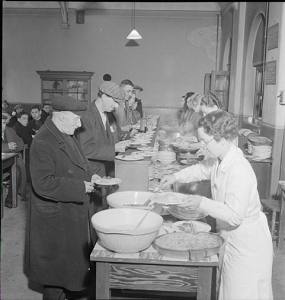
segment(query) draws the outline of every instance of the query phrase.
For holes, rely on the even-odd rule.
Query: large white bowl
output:
[[[122,191],[120,192],[116,192],[108,195],[107,198],[107,202],[110,207],[113,208],[127,207],[132,208],[141,208],[146,209],[151,207],[144,206],[144,204],[152,195],[153,197],[153,192],[139,191]]]
[[[102,246],[110,250],[120,253],[135,253],[143,250],[149,247],[157,235],[163,222],[162,217],[156,213],[140,209],[128,208],[113,208],[101,211],[93,215],[91,219],[92,224],[98,236],[100,242]],[[143,222],[135,229],[136,226],[145,215]]]

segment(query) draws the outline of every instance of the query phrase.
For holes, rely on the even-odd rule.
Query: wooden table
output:
[[[12,194],[12,207],[17,207],[17,170],[16,165],[18,154],[19,153],[2,153],[2,169],[3,173],[9,171],[11,171],[11,176]]]
[[[190,293],[197,296],[197,300],[205,300],[216,299],[216,273],[218,265],[218,259],[216,255],[200,261],[190,261],[174,259],[161,256],[152,246],[142,252],[131,254],[120,254],[109,251],[104,248],[97,243],[94,248],[90,256],[90,260],[96,263],[96,299],[111,299],[111,289],[121,289],[147,291],[157,291],[182,293]]]

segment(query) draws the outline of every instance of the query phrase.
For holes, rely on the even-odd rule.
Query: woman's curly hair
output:
[[[194,94],[187,98],[187,102],[188,106],[189,106],[194,109],[195,108],[200,105],[201,101],[203,97],[200,93],[194,93]]]
[[[198,126],[203,128],[206,134],[213,136],[216,141],[220,141],[223,138],[227,140],[232,140],[238,136],[238,124],[237,120],[234,116],[234,115],[228,112],[220,110],[209,113],[209,114],[200,119]]]

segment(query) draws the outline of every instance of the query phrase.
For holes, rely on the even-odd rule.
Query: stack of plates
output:
[[[251,153],[254,159],[260,159],[260,160],[269,158],[271,157],[272,149],[272,140],[268,139],[267,137],[254,135],[252,135],[252,134],[248,136],[248,147],[249,151],[247,152]]]
[[[271,157],[272,150],[272,146],[268,145],[264,145],[254,146],[253,144],[252,149],[252,154],[255,159],[267,159]]]
[[[174,152],[170,151],[158,151],[157,154],[156,159],[162,163],[165,164],[169,164],[176,160],[176,154]]]

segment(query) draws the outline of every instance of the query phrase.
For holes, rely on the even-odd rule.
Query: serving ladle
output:
[[[141,225],[147,216],[151,211],[152,210],[146,210],[146,211],[143,215],[139,221],[135,226],[135,227],[132,228],[128,230],[126,229],[121,230],[117,230],[110,232],[107,233],[112,234],[120,234],[133,235],[137,235],[137,232],[136,231]]]

